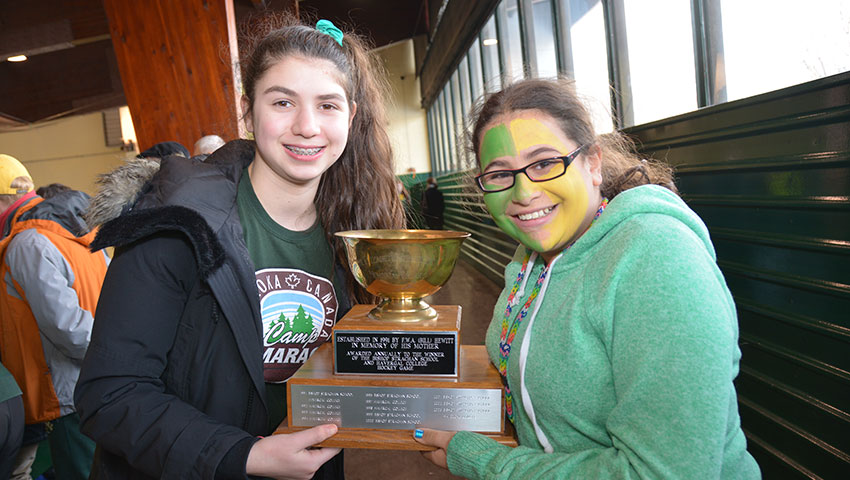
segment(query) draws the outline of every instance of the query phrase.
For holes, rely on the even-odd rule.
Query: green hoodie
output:
[[[760,479],[759,467],[746,449],[746,439],[741,429],[733,380],[739,371],[738,327],[734,303],[716,263],[715,253],[705,226],[675,193],[658,186],[640,186],[617,195],[590,229],[552,262],[547,280],[516,333],[506,371],[512,392],[519,447],[511,449],[476,433],[458,432],[448,447],[448,465],[453,474],[469,478],[569,478]],[[500,330],[508,295],[521,268],[526,249],[521,245],[505,271],[506,287],[499,299],[485,341],[493,363],[498,363]],[[516,315],[526,300],[544,265],[537,257],[517,295]]]

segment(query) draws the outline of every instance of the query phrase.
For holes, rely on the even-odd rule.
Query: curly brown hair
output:
[[[322,176],[315,200],[317,210],[322,213],[322,222],[328,242],[334,250],[337,261],[346,268],[349,291],[357,302],[370,302],[375,299],[355,282],[349,270],[343,242],[334,236],[335,232],[347,230],[399,228],[405,227],[403,207],[395,193],[395,178],[391,145],[386,129],[386,114],[383,101],[388,97],[388,82],[381,63],[370,53],[364,40],[354,33],[345,31],[341,46],[332,37],[306,25],[292,15],[277,13],[267,13],[243,27],[243,44],[247,53],[241,62],[244,91],[251,107],[254,103],[256,83],[271,66],[287,56],[324,59],[333,63],[340,72],[339,82],[345,91],[350,107],[356,102],[356,112],[349,130],[347,144],[341,156]],[[250,115],[250,110],[243,114]]]
[[[645,184],[657,184],[678,193],[673,178],[673,170],[668,164],[652,159],[645,159],[635,155],[634,141],[617,131],[596,136],[592,123],[590,112],[576,92],[573,80],[564,78],[556,79],[527,79],[518,81],[487,97],[471,114],[474,121],[470,137],[471,147],[477,159],[483,129],[495,118],[501,115],[524,110],[536,110],[544,112],[558,122],[564,134],[579,145],[594,146],[601,152],[603,181],[600,188],[602,196],[612,199],[618,194],[628,189]]]

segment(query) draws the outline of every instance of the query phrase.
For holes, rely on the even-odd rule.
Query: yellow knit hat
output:
[[[19,177],[26,177],[30,179],[30,186],[32,181],[29,173],[25,167],[14,157],[4,154],[0,154],[0,194],[16,194],[27,193],[32,190],[32,186],[21,188],[13,188],[12,184],[15,179]]]

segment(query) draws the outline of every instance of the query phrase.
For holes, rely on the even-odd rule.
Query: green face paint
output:
[[[516,156],[517,152],[512,138],[507,126],[503,124],[499,124],[486,131],[481,142],[481,152],[480,157],[483,170],[494,158],[509,156]]]
[[[575,161],[561,177],[543,182],[532,182],[523,174],[517,175],[514,186],[506,191],[484,194],[484,201],[496,224],[510,236],[526,246],[540,253],[557,253],[576,239],[583,222],[587,216],[589,197],[588,187],[579,164]],[[543,145],[559,152],[550,156],[565,155],[574,148],[568,148],[568,140],[554,122],[545,117],[546,123],[537,118],[542,115],[537,112],[521,112],[512,116],[509,122],[498,124],[487,130],[482,138],[480,157],[483,169],[497,157],[506,164],[505,169],[521,168],[541,158],[524,156],[527,152],[536,150]]]

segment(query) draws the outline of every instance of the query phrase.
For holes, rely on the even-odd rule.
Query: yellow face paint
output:
[[[518,118],[510,122],[510,129],[512,137],[516,146],[516,151],[520,152],[531,147],[539,145],[550,145],[561,151],[563,156],[568,153],[567,148],[561,140],[545,125],[537,119],[527,118]]]
[[[531,182],[524,174],[517,174],[513,188],[504,191],[485,194],[484,199],[488,209],[495,222],[509,235],[528,247],[540,253],[556,253],[573,242],[579,236],[582,223],[587,217],[589,198],[588,188],[579,165],[575,161],[561,177],[543,182]],[[512,169],[521,168],[543,158],[565,155],[574,149],[568,146],[566,137],[550,118],[546,123],[537,118],[544,114],[537,112],[522,112],[522,114],[512,116],[505,122],[496,124],[486,131],[482,138],[480,156],[482,169],[497,159],[506,165],[497,169]],[[558,153],[530,156],[541,147],[548,147]]]

